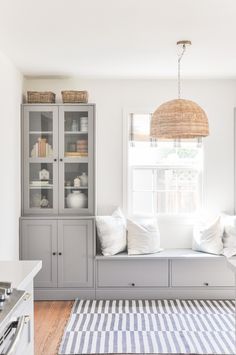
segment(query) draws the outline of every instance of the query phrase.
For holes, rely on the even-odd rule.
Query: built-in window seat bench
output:
[[[234,276],[227,264],[227,259],[223,256],[214,255],[194,251],[190,249],[169,249],[155,254],[141,255],[130,255],[123,253],[113,256],[106,256],[98,255],[95,257],[96,263],[96,298],[101,299],[121,299],[144,298],[184,298],[188,299],[197,298],[221,299],[230,298],[234,298]]]

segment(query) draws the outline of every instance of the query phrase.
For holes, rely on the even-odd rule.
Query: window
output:
[[[203,147],[195,140],[186,140],[178,142],[169,140],[161,141],[154,141],[150,139],[150,126],[151,114],[129,114],[128,130],[127,158],[127,202],[129,215],[153,216],[159,214],[192,214],[200,208],[202,196],[202,179],[203,157]]]

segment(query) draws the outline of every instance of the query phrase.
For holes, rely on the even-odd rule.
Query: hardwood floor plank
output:
[[[57,355],[58,348],[65,326],[70,315],[72,304],[73,306],[73,301],[39,301],[35,303],[35,355]]]

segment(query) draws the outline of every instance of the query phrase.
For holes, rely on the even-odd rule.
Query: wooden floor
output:
[[[40,301],[35,303],[35,355],[57,355],[58,346],[59,346],[62,335],[70,313],[73,301]]]

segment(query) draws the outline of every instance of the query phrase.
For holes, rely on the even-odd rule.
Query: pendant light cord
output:
[[[181,53],[178,57],[178,99],[182,98],[181,97],[181,77],[180,79],[181,75],[181,60],[186,50],[186,46],[187,45],[183,44],[183,48]]]

